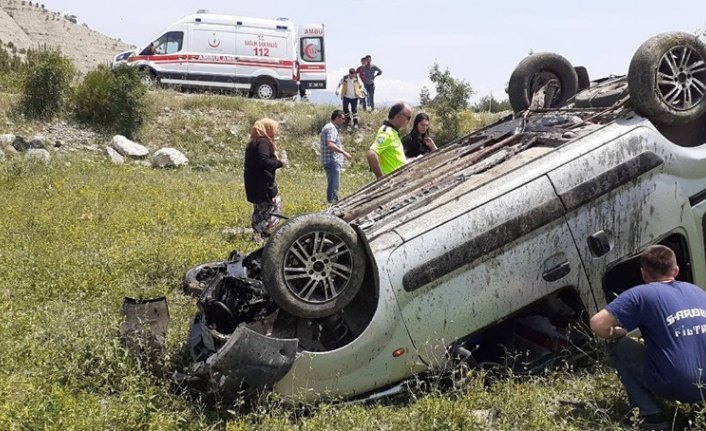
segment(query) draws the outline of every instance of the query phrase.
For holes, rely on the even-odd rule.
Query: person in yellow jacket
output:
[[[367,160],[371,171],[375,174],[378,179],[393,172],[401,167],[406,163],[406,159],[403,145],[400,138],[400,130],[408,124],[412,115],[412,108],[407,104],[403,102],[398,102],[391,107],[388,114],[388,119],[378,131],[374,141],[367,153]]]
[[[359,125],[357,105],[360,98],[365,97],[365,91],[361,82],[354,68],[350,68],[349,73],[342,78],[336,90],[336,94],[342,96],[343,106],[343,111],[345,115],[345,126],[350,129],[351,125],[351,116],[353,121],[353,129],[358,129]]]

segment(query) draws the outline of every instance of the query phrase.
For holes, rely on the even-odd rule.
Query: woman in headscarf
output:
[[[252,227],[254,231],[254,240],[269,236],[279,220],[278,216],[281,212],[281,200],[275,180],[276,170],[287,166],[287,162],[277,159],[275,140],[278,124],[275,120],[265,118],[255,122],[250,133],[250,139],[245,151],[244,178],[247,200],[253,204]]]

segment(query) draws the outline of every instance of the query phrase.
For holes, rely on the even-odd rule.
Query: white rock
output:
[[[110,147],[106,147],[105,151],[110,161],[114,164],[118,165],[122,165],[123,164],[125,160],[123,156],[119,154],[116,150]]]
[[[113,137],[111,147],[114,149],[121,155],[128,158],[144,158],[149,154],[149,150],[141,144],[134,142],[121,135],[117,135]]]
[[[43,162],[47,165],[51,160],[51,156],[49,152],[45,149],[39,149],[31,148],[25,152],[25,159],[35,159]]]
[[[154,153],[152,156],[152,166],[160,168],[172,168],[181,166],[187,164],[188,160],[185,155],[178,150],[174,148],[162,148]]]
[[[12,144],[14,141],[16,137],[14,134],[3,134],[1,135],[0,136],[0,149]]]

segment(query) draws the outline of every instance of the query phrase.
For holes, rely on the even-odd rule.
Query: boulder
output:
[[[25,153],[25,158],[30,159],[38,160],[43,162],[47,165],[51,160],[51,156],[49,152],[45,149],[41,149],[29,148]]]
[[[152,166],[160,168],[175,168],[187,164],[188,160],[185,155],[178,150],[174,148],[162,148],[154,153],[152,156]]]
[[[31,148],[30,144],[27,140],[20,136],[16,136],[12,144],[12,147],[19,152],[25,152]]]
[[[119,154],[116,150],[110,147],[106,147],[105,151],[107,155],[109,160],[114,164],[118,165],[122,165],[123,164],[125,160],[123,156]]]
[[[42,135],[36,135],[29,141],[30,148],[37,149],[45,149],[46,138]]]
[[[14,134],[4,134],[0,135],[0,149],[4,149],[5,148],[13,143],[16,137]]]
[[[111,147],[124,157],[129,158],[137,158],[135,159],[145,158],[149,154],[149,150],[141,144],[134,142],[121,135],[117,135],[113,137]]]

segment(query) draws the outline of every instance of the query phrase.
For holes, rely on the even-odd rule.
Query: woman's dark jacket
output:
[[[282,162],[278,160],[275,154],[273,145],[265,138],[258,138],[249,142],[245,151],[244,174],[244,178],[247,200],[252,203],[270,202],[274,197],[278,195],[278,189],[275,180],[275,173],[277,169],[283,166]]]
[[[420,155],[428,153],[430,149],[424,142],[425,135],[419,134],[410,134],[405,136],[402,141],[404,149],[405,155],[408,158],[416,157]]]

